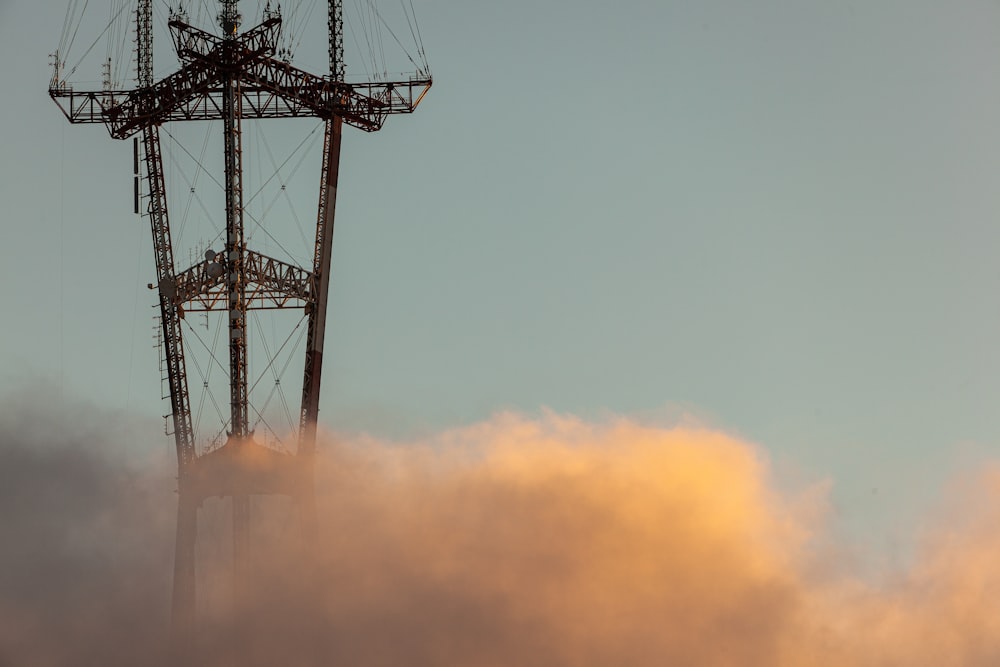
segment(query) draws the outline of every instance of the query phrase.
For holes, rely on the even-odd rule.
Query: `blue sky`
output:
[[[435,84],[415,116],[392,119],[377,136],[351,132],[344,143],[322,418],[331,428],[400,437],[476,422],[506,408],[533,413],[545,407],[590,417],[611,413],[666,419],[684,410],[763,445],[785,474],[834,479],[833,499],[845,528],[890,551],[908,536],[950,472],[994,456],[1000,441],[1000,327],[997,211],[1000,207],[1000,86],[992,75],[1000,58],[1000,4],[993,2],[645,2],[453,3],[414,1]],[[112,141],[101,127],[70,127],[45,94],[65,4],[0,0],[0,51],[6,100],[0,108],[0,199],[3,203],[0,284],[4,344],[0,350],[0,394],[37,382],[157,422],[164,412],[152,337],[152,263],[148,227],[131,213],[131,144]],[[305,121],[267,136],[283,154],[314,127]],[[309,224],[316,169],[308,170],[295,208]],[[303,62],[323,62],[323,45],[304,45]],[[173,61],[159,50],[157,72],[168,73]]]

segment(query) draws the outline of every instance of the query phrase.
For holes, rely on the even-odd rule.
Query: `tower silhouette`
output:
[[[348,83],[345,78],[342,0],[328,2],[329,74],[315,75],[293,66],[279,54],[278,40],[282,25],[281,12],[266,9],[260,24],[244,31],[237,0],[221,0],[217,35],[189,24],[183,12],[172,13],[168,26],[181,67],[161,80],[153,80],[153,0],[138,0],[136,15],[137,87],[115,91],[108,81],[100,91],[76,91],[63,77],[59,53],[48,92],[71,123],[104,123],[114,139],[135,137],[136,211],[141,182],[152,234],[159,302],[160,339],[178,467],[178,499],[171,620],[173,643],[181,652],[191,649],[196,621],[196,544],[199,506],[211,496],[232,498],[233,565],[238,595],[250,549],[250,496],[278,494],[293,498],[306,540],[316,529],[314,464],[342,130],[345,124],[369,132],[379,131],[389,115],[412,113],[433,83],[425,68],[405,80]],[[320,118],[325,124],[312,266],[300,267],[249,248],[244,226],[242,120],[299,117]],[[199,121],[223,121],[225,222],[221,247],[207,249],[203,258],[179,270],[171,239],[161,135],[164,123]],[[248,399],[248,317],[253,310],[304,309],[307,324],[297,442],[294,454],[269,447],[254,439]],[[184,316],[192,312],[215,313],[224,319],[228,343],[229,411],[224,443],[209,451],[198,452],[186,369]]]

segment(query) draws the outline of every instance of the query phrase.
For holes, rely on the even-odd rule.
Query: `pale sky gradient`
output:
[[[474,422],[505,408],[534,413],[544,407],[586,416],[615,413],[653,417],[686,410],[764,446],[784,474],[833,479],[838,522],[891,556],[909,538],[952,471],[995,456],[1000,448],[1000,228],[994,219],[1000,208],[1000,2],[890,1],[506,2],[414,0],[436,85],[414,117],[393,118],[377,136],[351,131],[344,143],[321,420],[331,428],[401,437]],[[3,313],[0,394],[39,380],[102,406],[151,417],[150,447],[163,444],[155,429],[163,412],[152,335],[153,271],[148,226],[131,214],[131,144],[112,141],[102,127],[70,127],[46,94],[49,55],[58,41],[66,3],[0,0],[0,54],[5,103],[0,106],[0,305]],[[298,209],[308,224],[315,199],[314,169]],[[160,50],[156,71],[166,74],[175,62]],[[312,124],[289,129],[287,142],[298,141]],[[269,141],[287,153],[281,129]],[[322,62],[324,45],[303,56]]]

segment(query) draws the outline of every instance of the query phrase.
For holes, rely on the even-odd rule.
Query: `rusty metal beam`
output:
[[[431,79],[419,78],[404,81],[340,84],[308,75],[280,61],[270,59],[248,68],[240,93],[244,119],[330,117],[340,114],[347,124],[369,132],[380,130],[389,115],[412,113],[432,85]],[[78,91],[69,86],[52,87],[48,93],[72,124],[106,124],[113,138],[126,139],[145,125],[179,121],[222,120],[224,89],[214,72],[206,69],[204,63],[191,63],[154,86],[163,93],[162,97],[140,91]]]
[[[316,292],[315,284],[311,273],[301,268],[248,249],[245,256],[244,273],[247,283],[247,310],[289,307],[303,307],[314,300]],[[174,292],[173,303],[187,311],[218,310],[226,307],[226,299],[224,266],[213,257],[174,275]]]

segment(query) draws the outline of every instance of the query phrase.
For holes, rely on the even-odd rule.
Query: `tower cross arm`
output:
[[[195,27],[175,18],[168,23],[172,35],[175,49],[180,59],[189,62],[197,60],[219,62],[219,57],[225,48],[225,40],[217,36]],[[276,53],[281,21],[280,17],[272,17],[239,36],[235,43],[236,56],[233,60],[237,67],[240,61],[261,56],[272,56]]]
[[[186,63],[181,69],[150,86],[128,91],[75,91],[72,87],[55,82],[48,91],[71,123],[105,123],[114,138],[125,139],[144,127],[174,120],[194,120],[222,118],[221,100],[222,82],[228,72],[244,70],[246,63],[275,54],[280,18],[270,18],[241,36],[238,41],[231,43],[175,19],[170,24],[179,57]]]
[[[351,125],[370,132],[379,131],[389,115],[414,112],[433,82],[430,78],[416,77],[405,81],[353,83],[347,84],[316,76],[280,61],[259,56],[245,60],[242,73],[243,118],[332,117],[338,115]],[[180,120],[213,120],[222,118],[221,70],[207,60],[197,59],[150,87],[127,91],[77,91],[68,86],[52,87],[49,93],[71,123],[106,123],[113,138],[125,139],[144,127]]]
[[[134,92],[126,90],[110,91],[77,91],[70,85],[61,84],[49,88],[49,95],[62,111],[71,124],[102,123],[107,123],[107,111],[116,106]]]
[[[284,99],[288,106],[302,110],[298,115],[311,115],[328,119],[339,115],[349,124],[370,132],[380,130],[389,114],[412,113],[432,84],[431,77],[417,77],[406,81],[388,82],[347,83],[334,81],[327,77],[319,77],[284,62],[268,58],[259,58],[250,63],[241,76],[248,90],[268,91]]]
[[[76,91],[70,86],[58,86],[50,88],[49,95],[63,111],[70,123],[106,123],[113,138],[125,139],[143,128],[174,119],[177,113],[190,109],[193,104],[221,85],[219,71],[207,62],[197,61],[189,63],[173,74],[149,87],[126,91]]]
[[[192,62],[148,88],[143,88],[133,91],[125,102],[109,109],[106,113],[109,130],[113,137],[121,139],[126,138],[143,127],[160,124],[169,119],[176,111],[188,108],[191,102],[201,98],[207,93],[221,85],[222,78],[219,71],[208,62]]]
[[[401,81],[356,83],[348,84],[356,95],[362,98],[376,101],[383,114],[400,114],[413,113],[431,87],[433,82],[432,78],[428,75],[418,75],[407,80]]]

